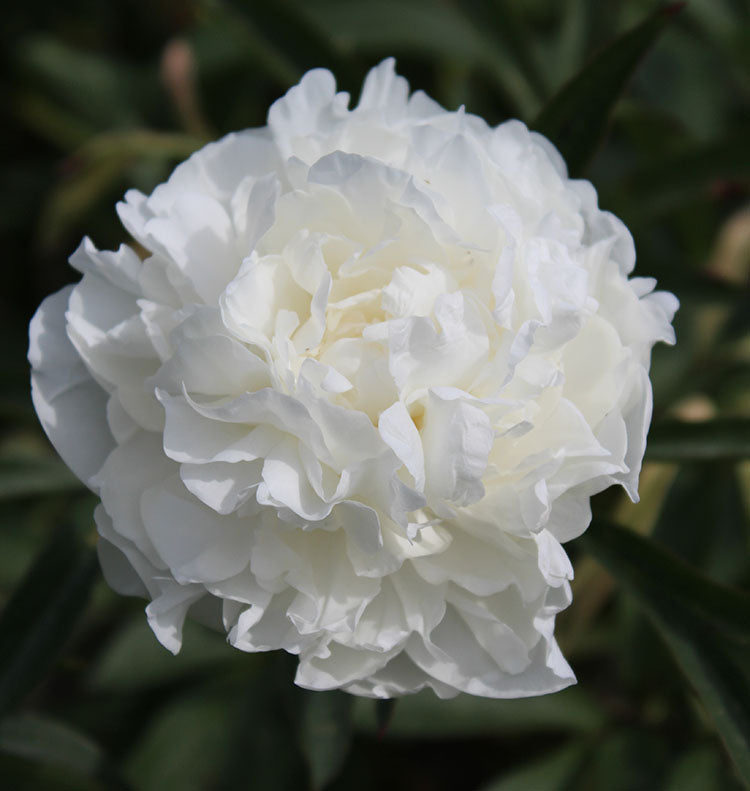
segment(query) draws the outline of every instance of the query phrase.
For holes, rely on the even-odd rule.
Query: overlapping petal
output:
[[[356,694],[387,698],[431,687],[441,698],[461,693],[511,698],[556,691],[575,680],[554,639],[555,615],[569,604],[572,569],[561,544],[586,530],[591,495],[617,482],[635,499],[651,409],[648,369],[653,343],[674,341],[671,321],[678,302],[647,278],[626,279],[635,264],[633,240],[620,220],[599,209],[592,185],[570,179],[555,147],[516,120],[493,127],[461,110],[448,113],[422,93],[413,94],[388,59],[371,71],[355,108],[327,70],[314,70],[271,107],[267,127],[231,135],[194,154],[149,196],[131,190],[117,208],[124,225],[146,252],[143,260],[127,245],[116,252],[98,251],[87,238],[70,259],[84,279],[44,301],[30,327],[34,402],[45,430],[67,463],[103,500],[97,511],[102,568],[116,590],[150,597],[146,615],[159,641],[179,651],[183,621],[189,612],[212,610],[232,645],[243,651],[285,650],[300,656],[296,683],[315,689],[342,688]]]

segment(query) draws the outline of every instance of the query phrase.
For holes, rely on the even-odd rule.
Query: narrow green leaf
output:
[[[19,456],[12,457],[4,456],[0,458],[0,501],[15,498],[51,494],[84,489],[83,485],[58,458],[50,457]]]
[[[204,687],[177,698],[160,707],[153,718],[144,728],[143,734],[128,759],[125,770],[129,780],[138,791],[162,791],[166,789],[179,789],[183,791],[202,791],[208,788],[219,788],[217,781],[231,736],[232,703],[236,691],[225,688],[217,689]],[[251,761],[247,761],[247,788],[256,788],[252,781],[256,768]],[[257,736],[247,731],[243,736],[249,742]]]
[[[486,31],[473,25],[464,13],[448,3],[437,3],[420,0],[381,0],[377,3],[353,3],[348,0],[323,0],[314,4],[297,1],[298,10],[323,32],[330,36],[340,52],[347,54],[364,52],[382,57],[383,53],[434,56],[479,68],[490,77],[502,92],[513,101],[520,115],[527,115],[539,106],[536,92],[514,58],[498,45]]]
[[[529,764],[508,772],[485,786],[481,787],[480,791],[566,791],[571,780],[583,761],[589,748],[587,744],[576,743],[557,750],[550,754],[537,758]]]
[[[96,205],[101,202],[102,196],[113,190],[123,179],[124,174],[131,162],[128,157],[112,157],[91,162],[70,160],[75,168],[56,184],[50,191],[40,211],[40,216],[37,228],[37,240],[40,248],[50,250],[60,243],[62,237],[67,233]]]
[[[49,34],[36,34],[23,39],[12,54],[15,60],[45,93],[73,112],[75,119],[83,123],[90,123],[100,129],[138,124],[141,116],[141,101],[143,93],[139,85],[137,70],[128,64],[117,62],[113,58],[75,48]]]
[[[183,646],[177,657],[170,654],[157,642],[141,611],[132,620],[124,625],[102,651],[90,679],[91,687],[98,692],[133,692],[177,682],[219,670],[228,670],[232,667],[246,667],[245,656],[228,645],[225,636],[190,619],[185,624],[183,632]]]
[[[558,88],[566,76],[575,73],[586,59],[589,39],[597,40],[597,36],[591,36],[596,24],[596,7],[587,0],[563,0],[560,4],[561,16],[550,44],[542,49],[540,54],[544,59],[546,83]],[[607,23],[611,26],[614,20],[610,15]]]
[[[641,725],[637,727],[619,724],[602,734],[588,760],[582,767],[570,789],[577,788],[612,791],[632,791],[644,789],[654,790],[662,788],[662,780],[668,759],[662,741],[656,738],[654,732]]]
[[[0,714],[18,702],[33,689],[57,657],[75,626],[87,601],[97,574],[98,567],[95,548],[86,546],[71,528],[61,528],[56,532],[47,548],[43,551],[11,598],[0,616]]]
[[[566,162],[571,176],[579,176],[603,139],[613,107],[625,88],[638,63],[655,42],[670,20],[682,7],[684,3],[676,3],[659,8],[639,25],[622,35],[600,52],[554,95],[531,126],[555,143]]]
[[[747,666],[747,649],[744,645],[736,657],[724,648],[721,642],[715,640],[711,630],[699,624],[688,628],[679,623],[675,624],[655,617],[656,622],[685,674],[700,697],[706,709],[714,721],[716,727],[746,786],[750,789],[750,679]]]
[[[352,720],[353,696],[340,691],[310,693],[304,709],[300,738],[302,751],[309,768],[313,789],[317,791],[324,788],[338,775],[347,757],[352,737]]]
[[[39,93],[26,92],[13,98],[12,109],[24,125],[38,135],[64,151],[73,149],[84,142],[96,130],[93,125],[77,117],[75,113],[59,106],[57,102]]]
[[[102,132],[90,138],[77,151],[74,156],[79,159],[87,161],[106,160],[118,157],[146,158],[150,157],[162,159],[182,160],[210,141],[194,135],[166,132],[142,128],[119,131]]]
[[[583,688],[579,686],[551,695],[515,700],[495,700],[463,695],[447,700],[440,700],[429,690],[399,699],[387,732],[389,738],[409,738],[432,739],[480,737],[502,733],[557,732],[571,732],[582,733],[598,731],[604,724],[602,711],[596,703],[590,699]],[[373,715],[372,701],[358,698],[355,702],[355,723],[358,731],[377,735],[379,725]]]
[[[247,786],[254,791],[298,791],[309,787],[309,771],[301,754],[298,738],[303,719],[303,707],[307,693],[293,685],[292,681],[296,665],[296,657],[279,652],[253,657],[252,669],[256,671],[251,675],[245,671],[242,676],[242,691],[237,696],[237,707],[232,723],[225,764],[216,788],[236,788],[238,777],[248,777]]]
[[[750,638],[750,595],[715,584],[650,540],[620,526],[595,521],[580,541],[637,600],[651,618],[711,716],[745,782],[750,785],[750,676],[745,659]]]
[[[721,418],[702,422],[691,423],[672,421],[655,424],[649,434],[647,446],[647,458],[652,461],[712,461],[722,459],[733,459],[750,458],[750,418]]]
[[[16,791],[131,791],[129,786],[115,785],[107,780],[82,774],[66,767],[35,762],[0,752],[0,777],[2,781],[2,788]]]
[[[723,770],[721,754],[714,746],[702,746],[692,750],[675,763],[665,783],[664,791],[704,791],[708,789],[722,789],[726,787],[726,782],[723,782]]]
[[[311,21],[310,16],[300,12],[300,4],[294,0],[276,0],[272,3],[256,3],[248,10],[260,38],[269,46],[275,46],[279,52],[284,52],[294,68],[299,69],[296,82],[306,69],[320,67],[329,68],[335,76],[340,90],[359,89],[360,81],[350,59],[341,58],[331,38],[330,30],[321,30],[320,25]],[[289,41],[294,41],[294,47],[289,46]]]
[[[0,750],[15,755],[37,762],[53,765],[64,766],[86,775],[94,775],[99,771],[103,758],[100,748],[87,736],[60,722],[34,714],[23,714],[8,717],[0,721]]]
[[[709,189],[714,183],[723,181],[748,183],[750,179],[750,150],[747,144],[748,129],[716,142],[704,143],[648,164],[636,171],[626,179],[621,188],[638,196],[636,221],[642,219],[653,221],[654,216],[679,208],[709,194]]]
[[[228,66],[246,64],[285,87],[294,85],[302,74],[284,48],[279,48],[259,31],[248,14],[238,13],[225,3],[206,5],[203,22],[193,30],[190,37],[200,72],[209,74],[226,72]]]
[[[392,720],[395,711],[396,703],[396,699],[392,698],[390,699],[379,699],[375,701],[375,714],[378,738],[382,739],[385,735]]]
[[[714,582],[654,541],[613,523],[596,520],[581,539],[582,544],[629,590],[661,606],[707,624],[717,635],[750,642],[750,594]]]
[[[105,195],[126,179],[133,166],[147,162],[171,162],[183,159],[208,141],[192,135],[162,132],[146,129],[133,129],[125,131],[103,132],[91,138],[71,155],[67,161],[68,171],[49,193],[42,210],[38,230],[39,241],[42,247],[54,248],[62,235],[70,231],[73,226],[99,203]]]
[[[519,75],[516,79],[523,87],[524,97],[528,94],[534,98],[534,104],[538,107],[546,93],[546,83],[544,71],[536,60],[533,48],[529,46],[529,38],[526,27],[519,18],[519,8],[513,0],[455,0],[456,6],[477,31],[483,31],[496,50],[495,57],[501,56],[509,62],[514,70],[518,69]]]
[[[741,581],[750,568],[750,522],[742,495],[742,485],[738,478],[737,464],[712,461],[682,464],[667,493],[652,533],[654,539],[689,563],[700,567],[704,574],[723,584],[735,584]]]

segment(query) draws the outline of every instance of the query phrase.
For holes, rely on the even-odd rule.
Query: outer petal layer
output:
[[[495,698],[552,693],[575,680],[554,639],[554,616],[569,604],[572,569],[561,543],[581,534],[590,521],[590,496],[617,482],[634,498],[651,411],[650,352],[655,341],[674,342],[671,321],[678,302],[645,278],[627,279],[635,263],[634,241],[620,220],[600,210],[591,184],[570,179],[555,147],[516,120],[493,127],[463,111],[447,112],[422,93],[412,95],[390,59],[370,71],[355,109],[326,70],[314,70],[271,107],[267,127],[229,135],[192,156],[149,196],[131,190],[117,208],[124,225],[147,253],[143,260],[128,246],[106,253],[86,238],[70,260],[84,279],[45,300],[29,327],[33,401],[46,432],[68,465],[102,497],[96,512],[103,572],[116,591],[148,596],[147,618],[161,644],[176,653],[187,614],[210,619],[242,651],[286,650],[299,656],[297,684],[314,689],[342,688],[360,696],[389,697],[429,688],[443,698],[463,692]]]

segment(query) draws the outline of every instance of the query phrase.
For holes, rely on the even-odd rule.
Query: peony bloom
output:
[[[571,565],[561,545],[588,527],[590,495],[619,482],[634,499],[651,411],[650,350],[655,341],[674,342],[671,320],[678,301],[645,278],[627,278],[634,265],[633,239],[618,218],[599,209],[591,183],[569,179],[559,153],[546,139],[513,120],[493,128],[463,110],[447,112],[421,92],[413,94],[388,59],[370,72],[355,110],[326,70],[313,70],[270,108],[267,126],[230,135],[198,151],[149,196],[130,190],[116,209],[126,229],[148,253],[143,261],[130,247],[100,252],[87,237],[69,260],[84,278],[45,300],[30,325],[33,402],[50,439],[73,471],[102,498],[96,513],[103,571],[115,590],[148,596],[147,617],[160,643],[177,653],[187,612],[225,629],[230,643],[243,651],[285,650],[300,656],[296,680],[303,687],[387,698],[430,687],[440,696],[518,697],[557,691],[575,680],[554,639],[554,616],[570,602]]]

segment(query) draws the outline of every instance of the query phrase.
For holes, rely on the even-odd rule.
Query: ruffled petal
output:
[[[557,148],[517,120],[493,128],[463,109],[449,113],[422,93],[412,94],[390,58],[370,71],[354,110],[328,70],[313,70],[270,108],[267,127],[226,136],[195,153],[148,196],[131,189],[117,208],[123,224],[144,250],[99,251],[87,237],[70,259],[84,279],[44,301],[29,327],[33,399],[46,433],[75,472],[102,496],[96,515],[102,569],[116,591],[148,597],[147,618],[159,642],[176,653],[187,615],[227,633],[230,644],[243,651],[284,650],[299,656],[297,684],[383,698],[429,689],[444,699],[462,692],[500,699],[545,694],[575,682],[554,638],[555,616],[570,603],[573,569],[561,543],[583,533],[591,518],[590,497],[616,482],[634,499],[653,404],[648,373],[653,343],[675,341],[671,323],[678,302],[648,278],[628,278],[636,261],[632,236],[616,217],[599,209],[596,191],[588,182],[570,180]]]
[[[29,360],[32,367],[32,401],[46,434],[64,461],[81,480],[88,485],[116,444],[107,423],[106,410],[108,395],[94,380],[67,336],[65,315],[73,287],[68,286],[46,299],[40,306],[30,324]]]

